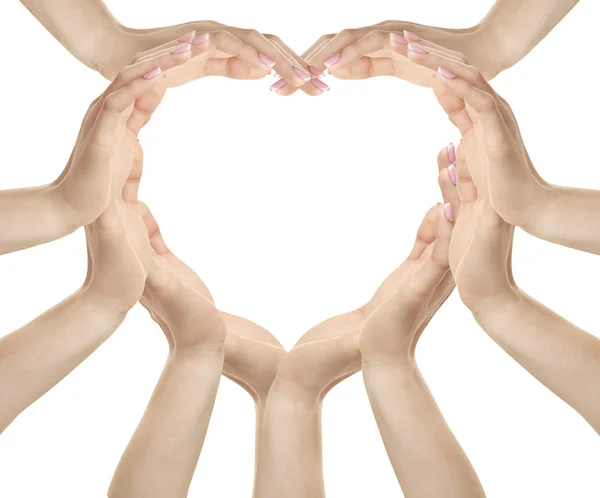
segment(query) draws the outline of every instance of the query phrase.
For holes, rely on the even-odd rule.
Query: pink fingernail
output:
[[[191,44],[187,44],[176,48],[172,51],[171,50],[171,54],[181,54],[187,52],[191,50]]]
[[[455,147],[453,143],[450,143],[447,149],[448,157],[449,161],[454,164],[456,161],[456,152]]]
[[[282,78],[269,87],[271,91],[276,91],[280,89],[286,85],[286,81]]]
[[[323,77],[326,75],[320,69],[314,66],[310,65],[308,67],[311,73],[316,76],[319,77]]]
[[[204,33],[197,36],[193,39],[191,43],[192,45],[196,45],[204,43],[207,41],[208,41],[210,34],[208,33]]]
[[[275,60],[274,62],[271,58],[264,54],[259,54],[259,58],[262,63],[271,68],[275,65]]]
[[[319,79],[317,78],[313,78],[311,81],[314,86],[323,91],[329,91],[330,89],[330,87],[325,83]]]
[[[456,169],[454,165],[450,165],[448,169],[449,175],[452,182],[454,186],[457,186],[458,182]]]
[[[449,222],[452,222],[453,220],[453,212],[452,207],[450,203],[446,203],[444,207],[444,210],[446,218]]]
[[[456,75],[451,72],[443,68],[439,67],[437,71],[438,73],[439,74],[445,78],[450,79],[455,79]]]
[[[397,43],[404,45],[408,45],[408,40],[404,37],[403,36],[396,33],[391,33],[390,36],[391,40]]]
[[[301,68],[297,66],[294,66],[293,68],[295,72],[303,81],[307,82],[311,80],[311,76],[306,71]]]
[[[408,49],[416,53],[423,54],[427,54],[429,53],[425,48],[420,45],[413,43],[409,43],[408,45]]]
[[[184,42],[188,42],[192,40],[194,38],[195,32],[196,31],[191,31],[181,36],[178,41]]]
[[[144,79],[149,80],[154,78],[158,76],[161,72],[161,68],[159,67],[156,68],[146,73],[143,77]]]
[[[341,53],[340,55],[339,53],[332,56],[325,61],[324,60],[324,65],[328,68],[332,66],[338,62],[341,58]]]
[[[419,36],[414,33],[405,30],[404,33],[404,37],[409,40],[412,41],[420,41],[421,39]]]

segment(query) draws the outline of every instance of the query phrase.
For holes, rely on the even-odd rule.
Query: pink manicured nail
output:
[[[416,53],[423,54],[427,54],[429,53],[425,48],[420,45],[413,43],[409,43],[408,45],[408,49]]]
[[[328,68],[332,66],[338,62],[341,58],[341,53],[340,55],[339,53],[332,56],[325,61],[324,60],[324,65]]]
[[[453,143],[450,143],[448,147],[447,148],[448,157],[449,161],[453,164],[456,163],[456,152],[455,147]]]
[[[210,34],[208,33],[204,33],[197,36],[193,39],[191,43],[192,45],[196,45],[204,43],[207,41],[208,41]]]
[[[187,44],[176,48],[172,51],[171,50],[171,54],[181,54],[191,50],[191,44]]]
[[[319,79],[317,78],[313,78],[311,81],[314,86],[323,91],[329,91],[330,89],[330,87],[325,83]]]
[[[446,218],[449,222],[452,222],[453,220],[453,212],[452,207],[450,203],[446,203],[444,207],[444,210]]]
[[[195,35],[195,31],[193,31],[182,35],[179,39],[179,41],[183,42],[187,42],[191,41],[194,37]]]
[[[451,72],[443,68],[439,67],[437,71],[438,73],[439,74],[445,78],[450,79],[455,79],[456,76]]]
[[[287,84],[285,80],[282,78],[269,87],[271,91],[276,91],[280,89],[286,85]]]
[[[449,166],[448,171],[450,178],[454,186],[457,186],[458,182],[456,169],[454,165],[450,165],[452,166]]]
[[[311,73],[316,76],[319,77],[323,77],[326,75],[320,69],[314,66],[310,65],[308,67]]]
[[[156,68],[146,73],[143,77],[144,79],[149,80],[154,78],[158,76],[161,72],[161,68],[159,67]]]
[[[303,81],[307,82],[311,80],[311,76],[306,71],[301,68],[297,66],[294,66],[293,68],[295,72]]]
[[[395,42],[404,45],[408,45],[408,40],[404,37],[403,36],[396,33],[390,33],[390,39]]]
[[[264,54],[259,54],[259,58],[262,63],[271,68],[275,65],[275,60],[274,62],[271,58]]]
[[[419,36],[414,33],[404,30],[404,37],[409,40],[412,41],[420,41],[421,39]]]

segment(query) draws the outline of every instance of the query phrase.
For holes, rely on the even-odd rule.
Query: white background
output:
[[[171,91],[141,138],[147,156],[141,198],[153,209],[169,246],[205,280],[221,309],[250,318],[272,331],[288,349],[309,327],[330,316],[362,305],[409,251],[418,225],[426,209],[438,201],[436,156],[440,148],[459,137],[436,104],[430,91],[390,77],[358,82],[328,80],[332,92],[316,99],[299,93],[287,99],[268,92],[272,79],[242,83],[213,77]],[[600,496],[600,437],[570,408],[541,385],[483,334],[455,294],[431,322],[418,347],[418,363],[442,410],[492,498],[593,497]],[[113,337],[57,387],[23,413],[0,438],[0,497],[74,497],[103,497],[118,460],[142,414],[165,360],[168,343],[142,307],[136,307]],[[2,145],[0,189],[39,185],[53,180],[65,165],[87,107],[107,83],[68,54],[17,1],[0,5],[0,42],[3,48],[0,94]],[[600,189],[598,79],[594,76],[600,3],[584,0],[525,60],[496,79],[494,85],[514,108],[532,159],[541,174],[552,183]],[[359,9],[344,2],[306,0],[296,5],[273,0],[230,0],[219,2],[112,0],[107,4],[124,24],[145,28],[206,18],[275,33],[300,53],[322,34],[396,18],[453,28],[471,26],[484,16],[493,2],[468,0],[410,2],[373,0]],[[324,409],[325,485],[330,497],[400,496],[399,490],[377,430],[359,374],[337,387],[326,399]],[[0,258],[0,334],[8,334],[74,292],[85,278],[86,262],[83,230],[61,240]],[[539,241],[518,231],[514,260],[516,280],[528,293],[583,328],[599,336],[598,301],[600,258]],[[251,494],[254,427],[252,400],[242,389],[224,378],[190,496],[243,497]]]

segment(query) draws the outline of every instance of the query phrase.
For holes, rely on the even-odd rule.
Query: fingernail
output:
[[[404,37],[403,36],[396,33],[390,33],[390,36],[391,40],[397,43],[404,45],[408,45],[408,40]]]
[[[311,76],[304,70],[298,66],[294,66],[293,68],[295,72],[303,81],[307,82],[311,80]]]
[[[275,60],[274,62],[271,58],[264,54],[259,54],[259,58],[262,63],[271,68],[275,65]]]
[[[159,67],[156,68],[146,73],[143,77],[143,78],[147,80],[152,79],[158,76],[161,72],[161,68]]]
[[[456,161],[456,152],[455,147],[453,143],[450,143],[447,149],[448,157],[449,160],[453,165]]]
[[[196,31],[191,31],[181,36],[178,41],[184,42],[188,42],[192,40],[194,38],[195,32]]]
[[[204,43],[209,39],[210,34],[208,33],[204,33],[197,36],[193,39],[191,43],[192,45],[196,45]]]
[[[171,54],[181,54],[191,50],[191,44],[187,44],[176,48],[172,51],[171,50]]]
[[[323,77],[326,75],[320,69],[314,66],[310,65],[308,67],[311,73],[316,76],[319,77]]]
[[[437,71],[438,73],[439,74],[445,78],[450,79],[455,79],[456,75],[451,72],[443,68],[439,67]]]
[[[448,169],[448,172],[451,180],[454,186],[457,186],[458,182],[456,169],[454,165],[450,165]]]
[[[450,203],[446,203],[444,207],[445,216],[448,221],[451,222],[453,221],[453,212],[452,207]]]
[[[429,53],[425,48],[420,45],[413,43],[409,43],[408,45],[408,49],[416,53],[423,54],[427,54]]]
[[[286,85],[286,81],[282,78],[269,87],[271,91],[276,91],[280,89]]]
[[[339,53],[332,56],[325,61],[324,60],[324,65],[328,68],[332,66],[338,62],[341,58],[341,53],[340,55]]]
[[[330,87],[325,83],[319,79],[317,78],[313,78],[311,81],[314,86],[323,91],[329,91],[330,89]]]
[[[404,33],[404,37],[409,40],[412,41],[420,41],[421,39],[419,36],[414,33],[405,30]]]

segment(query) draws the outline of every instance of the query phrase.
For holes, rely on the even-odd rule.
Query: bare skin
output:
[[[238,79],[261,79],[274,70],[291,86],[300,87],[311,80],[306,63],[277,36],[261,33],[255,30],[230,26],[211,21],[195,21],[179,25],[146,29],[131,29],[119,23],[101,0],[61,0],[57,2],[46,0],[22,0],[23,4],[67,50],[86,65],[110,79],[137,54],[180,37],[187,37],[191,31],[198,35],[210,34],[220,48],[218,52],[211,52],[209,57],[194,60],[193,64],[175,72],[170,85],[175,86],[194,79],[209,76],[222,76]],[[309,91],[321,93],[316,86],[312,85]]]
[[[577,327],[545,307],[523,292],[514,281],[511,262],[514,227],[505,220],[498,205],[510,206],[521,205],[528,207],[517,190],[509,196],[502,188],[504,182],[512,181],[509,174],[503,177],[502,167],[521,178],[526,187],[538,180],[521,141],[515,139],[516,122],[507,104],[494,93],[476,69],[464,62],[464,58],[454,58],[436,46],[427,54],[410,54],[417,63],[441,67],[445,76],[438,74],[433,85],[438,101],[461,132],[463,139],[456,153],[456,164],[440,173],[447,179],[453,176],[457,179],[462,204],[452,236],[450,248],[450,266],[462,300],[486,333],[536,378],[581,414],[596,431],[600,433],[600,388],[597,381],[600,375],[600,340]],[[539,225],[549,230],[543,237],[550,240],[559,232],[565,245],[591,250],[596,247],[597,233],[591,229],[589,211],[594,210],[594,204],[578,205],[582,218],[572,217],[573,205],[568,201],[561,205],[557,200],[549,213],[558,211],[550,229],[547,224]],[[450,168],[454,168],[454,175],[450,175]],[[537,203],[532,195],[531,204]],[[581,204],[587,198],[583,194]]]
[[[415,246],[408,259],[384,281],[369,303],[360,309],[326,320],[306,333],[282,360],[266,404],[258,463],[256,498],[285,497],[320,498],[325,497],[321,441],[321,414],[323,398],[335,385],[363,368],[367,390],[391,460],[405,496],[416,497],[440,496],[482,497],[484,492],[467,458],[444,421],[414,362],[414,348],[423,329],[455,287],[448,265],[448,250],[452,225],[445,213],[450,207],[436,205],[429,212],[419,230]],[[445,191],[450,192],[448,205],[458,199],[446,185]]]
[[[306,61],[312,74],[320,77],[327,71],[333,76],[340,79],[361,79],[379,76],[394,76],[424,86],[431,86],[427,71],[410,63],[397,49],[397,44],[405,45],[421,38],[442,46],[451,51],[462,53],[478,68],[486,79],[490,80],[522,59],[559,23],[578,2],[577,0],[497,0],[484,19],[474,26],[462,29],[452,29],[422,25],[404,21],[391,20],[368,26],[342,30],[338,33],[321,36],[302,56]],[[298,89],[287,85],[276,92],[282,95],[290,95]],[[395,40],[390,43],[391,35]]]

